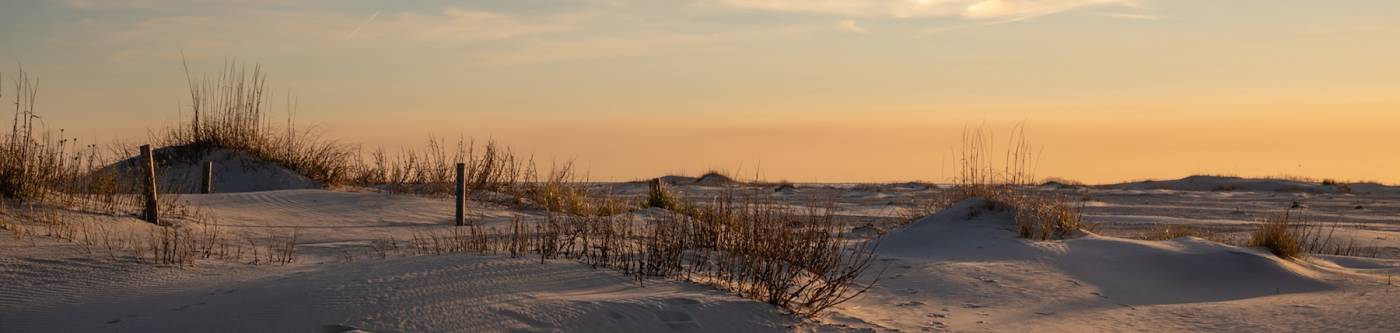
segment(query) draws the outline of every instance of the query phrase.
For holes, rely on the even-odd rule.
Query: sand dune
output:
[[[1298,304],[1343,303],[1352,296],[1342,289],[1357,286],[1355,271],[1330,269],[1313,262],[1287,262],[1260,250],[1231,246],[1189,237],[1166,241],[1143,241],[1088,234],[1066,241],[1039,242],[1020,239],[1015,235],[1013,217],[1004,212],[988,211],[983,202],[974,198],[883,237],[880,254],[887,264],[887,277],[870,295],[843,306],[832,319],[906,331],[930,330],[1053,331],[1118,331],[1144,329],[1148,331],[1261,330],[1257,323],[1223,323],[1171,322],[1172,318],[1142,318],[1138,313],[1192,309],[1197,312],[1232,311],[1264,311],[1260,305],[1287,299]],[[1371,294],[1366,301],[1387,304],[1381,309],[1352,308],[1373,316],[1400,308],[1380,296]],[[1355,258],[1352,264],[1394,268],[1392,261]],[[1395,328],[1399,323],[1382,320],[1363,330]],[[1381,275],[1369,274],[1359,278],[1365,286],[1380,283]],[[1282,323],[1306,318],[1280,318],[1270,325],[1289,325]],[[1289,310],[1305,317],[1312,307]]]
[[[23,240],[0,234],[0,332],[127,331],[131,332],[220,331],[838,331],[847,330],[1049,332],[1121,331],[1184,332],[1207,331],[1396,331],[1400,291],[1386,279],[1400,272],[1400,260],[1319,255],[1296,261],[1282,261],[1258,249],[1236,247],[1193,238],[1148,242],[1089,232],[1065,241],[1030,241],[1016,237],[1010,217],[971,200],[905,226],[896,203],[930,193],[931,189],[900,186],[807,184],[784,194],[761,188],[748,189],[785,205],[807,207],[820,198],[834,198],[838,216],[861,236],[882,236],[876,269],[882,278],[870,292],[813,319],[794,318],[771,306],[689,283],[650,279],[642,286],[623,275],[570,262],[469,255],[379,258],[367,254],[366,245],[385,238],[407,239],[416,233],[450,224],[451,200],[359,190],[308,189],[181,196],[208,211],[227,232],[260,240],[290,229],[300,230],[299,261],[282,267],[211,261],[180,269],[156,267],[84,254],[78,245],[40,237]],[[1091,189],[1089,213],[1110,232],[1141,224],[1111,222],[1145,218],[1174,223],[1248,225],[1249,218],[1235,211],[1266,212],[1295,200],[1307,200],[1321,216],[1339,216],[1368,229],[1355,237],[1396,238],[1390,197],[1337,197],[1245,192],[1188,192]],[[508,226],[512,219],[543,219],[543,213],[474,201],[469,205],[474,221],[488,228]],[[117,216],[88,222],[137,229],[147,226],[131,217]],[[702,198],[725,189],[681,184],[675,190]],[[620,195],[640,195],[646,189],[597,184]],[[667,213],[653,208],[636,212],[635,219],[655,219]],[[1351,208],[1358,199],[1366,202],[1364,211]]]
[[[199,193],[202,185],[205,164],[212,162],[214,174],[213,188],[216,193],[250,192],[293,189],[309,189],[324,188],[325,185],[275,163],[260,159],[246,152],[228,149],[195,150],[182,147],[166,147],[153,150],[157,163],[158,179],[162,191],[173,193]],[[108,168],[125,173],[139,174],[141,169],[138,158],[132,158],[117,163]]]
[[[1156,189],[1190,191],[1257,191],[1282,192],[1337,193],[1351,193],[1355,192],[1370,193],[1400,193],[1400,188],[1372,183],[1342,183],[1328,184],[1306,181],[1286,179],[1264,179],[1218,176],[1191,176],[1182,179],[1154,181],[1156,180],[1133,182],[1102,186],[1104,188],[1139,190],[1151,190]]]
[[[351,263],[247,281],[201,285],[161,294],[90,299],[5,318],[6,331],[209,332],[336,332],[352,330],[402,332],[560,331],[582,332],[671,331],[731,332],[781,329],[796,322],[770,306],[696,286],[655,280],[644,287],[618,274],[566,263],[542,264],[533,260],[467,256],[434,256]]]

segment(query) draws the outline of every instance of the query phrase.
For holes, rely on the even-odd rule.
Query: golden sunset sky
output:
[[[857,181],[948,180],[964,126],[984,126],[1005,135],[1014,124],[1025,123],[1032,143],[1044,149],[1037,174],[1100,183],[1149,178],[1174,178],[1200,173],[1266,176],[1288,175],[1400,183],[1400,2],[1271,0],[581,0],[566,1],[164,0],[18,0],[0,2],[0,59],[7,99],[17,64],[40,79],[39,112],[49,126],[90,141],[135,140],[176,121],[188,105],[182,55],[196,72],[215,72],[229,59],[260,63],[269,74],[276,115],[284,114],[283,97],[296,96],[298,123],[316,124],[324,135],[369,148],[420,145],[430,136],[492,138],[543,159],[574,159],[595,180],[629,180],[715,168],[775,180],[838,182]]]

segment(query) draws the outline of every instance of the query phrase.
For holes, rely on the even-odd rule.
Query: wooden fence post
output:
[[[145,170],[144,175],[143,193],[146,200],[146,206],[143,215],[143,219],[154,224],[159,224],[158,200],[156,172],[151,146],[148,144],[140,146],[141,162],[144,166]]]
[[[204,167],[202,193],[207,194],[213,193],[213,161],[207,161]]]
[[[465,223],[464,215],[465,211],[466,198],[465,179],[465,163],[457,163],[455,167],[456,171],[456,179],[454,188],[456,205],[455,218],[455,224],[462,227]]]

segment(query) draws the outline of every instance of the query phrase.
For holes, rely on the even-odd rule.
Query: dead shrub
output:
[[[1340,223],[1318,223],[1313,221],[1306,211],[1291,210],[1286,212],[1264,218],[1250,235],[1246,246],[1261,247],[1282,258],[1288,259],[1301,257],[1307,254],[1319,254],[1349,256],[1374,257],[1379,256],[1379,248],[1374,246],[1365,246],[1355,238],[1341,238],[1337,232],[1346,228]]]
[[[231,61],[217,76],[192,77],[186,64],[192,116],[188,121],[165,131],[158,140],[161,146],[168,147],[156,156],[164,164],[179,162],[191,162],[213,149],[227,149],[245,152],[257,158],[279,164],[304,176],[327,185],[346,184],[351,176],[353,151],[349,146],[320,137],[314,128],[298,130],[294,121],[295,103],[288,97],[285,128],[274,127],[264,108],[269,102],[270,95],[265,93],[266,75],[258,64],[249,69]]]
[[[1015,212],[1018,234],[1024,238],[1039,240],[1066,239],[1074,236],[1076,232],[1086,227],[1082,220],[1082,209],[1071,204],[1069,199],[1062,196],[1052,195],[1019,194],[1008,197],[994,198],[990,199],[1010,207]]]
[[[1004,208],[1014,213],[1018,235],[1024,238],[1039,240],[1062,239],[1072,237],[1078,230],[1093,227],[1082,220],[1082,204],[1076,205],[1067,195],[1053,191],[1039,191],[1031,187],[1035,185],[1035,170],[1039,157],[1038,152],[1029,142],[1024,133],[1024,125],[1017,125],[1013,129],[1005,151],[1005,157],[998,163],[995,157],[994,135],[991,131],[981,128],[965,128],[962,135],[962,148],[956,152],[960,167],[959,172],[954,178],[954,187],[947,191],[937,191],[908,210],[909,222],[914,221],[969,198],[981,198],[1000,208]]]
[[[648,181],[649,188],[648,195],[643,205],[645,207],[653,207],[676,211],[682,209],[682,201],[672,192],[668,189],[666,183],[659,178]]]
[[[615,215],[552,213],[535,220],[515,219],[509,230],[483,229],[476,226],[452,227],[415,234],[408,244],[412,254],[427,255],[454,253],[490,254],[505,253],[517,258],[531,252],[543,262],[552,259],[568,259],[592,266],[613,269],[636,278],[638,283],[644,283],[647,277],[665,277],[701,283],[775,305],[799,315],[810,316],[862,294],[879,279],[863,275],[873,263],[875,243],[847,239],[831,209],[801,212],[779,205],[761,203],[752,198],[739,198],[731,190],[711,201],[684,203],[682,210],[640,224],[631,214]],[[871,279],[861,284],[860,278]]]
[[[1289,259],[1296,258],[1304,253],[1302,230],[1302,226],[1293,224],[1289,214],[1267,217],[1261,222],[1256,230],[1251,233],[1248,245],[1255,247],[1263,247],[1280,258]]]

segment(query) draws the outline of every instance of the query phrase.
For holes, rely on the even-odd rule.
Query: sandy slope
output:
[[[263,191],[293,189],[309,189],[324,188],[325,185],[275,163],[258,158],[246,152],[227,149],[215,149],[204,151],[193,151],[189,148],[181,147],[167,147],[154,150],[158,173],[158,181],[163,192],[170,193],[200,193],[204,176],[205,163],[212,163],[214,176],[212,184],[215,192],[223,193]],[[118,162],[109,167],[124,173],[139,174],[144,169],[139,158],[132,158]]]
[[[361,191],[286,190],[181,196],[213,215],[223,231],[260,241],[295,230],[299,233],[299,263],[287,266],[253,266],[237,263],[207,262],[185,269],[162,268],[107,258],[102,250],[89,255],[78,245],[42,237],[17,240],[7,232],[0,234],[0,282],[0,326],[0,332],[124,331],[129,332],[248,331],[339,331],[358,327],[371,331],[606,331],[780,331],[803,321],[784,315],[770,305],[735,297],[696,285],[660,280],[647,281],[644,286],[615,272],[594,269],[568,261],[553,261],[543,264],[536,260],[465,255],[372,259],[364,245],[372,241],[392,238],[402,242],[418,232],[450,228],[453,206],[451,200]],[[489,227],[507,224],[515,217],[540,218],[539,212],[514,211],[494,204],[471,203],[473,221]],[[129,217],[106,217],[92,223],[138,233],[149,225]],[[344,264],[346,254],[356,259]]]
[[[1257,251],[1188,238],[1156,243],[1097,235],[1061,242],[1032,242],[1016,238],[1006,215],[995,212],[972,213],[977,203],[967,203],[900,229],[900,204],[930,192],[928,187],[806,184],[784,191],[755,189],[782,204],[809,208],[831,199],[842,222],[872,237],[886,231],[881,247],[883,278],[871,292],[810,323],[782,315],[769,306],[689,284],[652,280],[643,287],[619,275],[566,262],[547,263],[498,257],[448,256],[372,259],[364,245],[383,238],[403,240],[417,232],[447,228],[453,209],[451,200],[360,191],[292,190],[181,196],[208,211],[229,232],[260,240],[295,228],[301,234],[300,262],[286,267],[209,262],[185,269],[158,268],[86,254],[76,245],[43,238],[19,240],[0,232],[0,317],[0,332],[129,331],[337,331],[358,328],[376,331],[756,331],[868,329],[910,331],[1296,331],[1371,332],[1400,330],[1400,287],[1386,284],[1386,276],[1400,274],[1400,260],[1325,256],[1289,263]],[[1091,220],[1110,232],[1131,231],[1154,222],[1247,227],[1253,218],[1300,200],[1323,217],[1366,229],[1355,234],[1393,248],[1400,232],[1400,201],[1395,196],[1252,192],[1209,192],[1091,189],[1085,206]],[[472,216],[488,228],[506,226],[513,218],[540,219],[540,213],[472,201]],[[89,221],[125,231],[146,227],[130,217],[101,217]],[[646,192],[645,186],[601,184],[627,196]],[[688,195],[712,195],[719,187],[676,186]],[[642,218],[661,214],[649,209],[636,214]],[[347,252],[355,261],[341,262]]]
[[[1276,327],[1309,332],[1327,328],[1348,331],[1393,331],[1400,328],[1400,319],[1389,318],[1400,310],[1400,290],[1386,285],[1382,275],[1344,268],[1324,259],[1298,263],[1280,260],[1266,253],[1190,238],[1160,242],[1132,240],[1094,235],[1058,242],[1036,242],[1015,238],[1011,215],[984,210],[982,202],[973,199],[885,236],[880,253],[888,266],[886,279],[865,297],[840,307],[831,320],[909,331],[929,330],[1050,331],[1270,331]],[[1388,272],[1400,263],[1385,260],[1350,258],[1352,266],[1367,266]],[[1244,314],[1269,313],[1258,319]]]
[[[166,292],[94,297],[0,317],[6,332],[42,331],[55,332],[101,331],[122,332],[308,332],[345,330],[436,332],[522,331],[633,332],[679,330],[708,332],[778,330],[797,322],[765,304],[745,300],[697,286],[663,281],[651,281],[644,287],[618,274],[568,263],[470,256],[434,256],[358,262],[320,267],[242,281],[228,281],[227,277],[182,281]]]
[[[285,233],[296,230],[300,233],[302,242],[312,249],[331,247],[360,245],[372,240],[392,238],[403,240],[411,237],[413,233],[444,228],[452,224],[455,207],[450,199],[360,191],[295,190],[239,193],[224,193],[208,195],[188,195],[181,197],[209,210],[219,225],[244,234]],[[487,227],[508,226],[513,216],[540,217],[539,213],[514,211],[496,205],[470,202],[469,215],[472,220]]]

